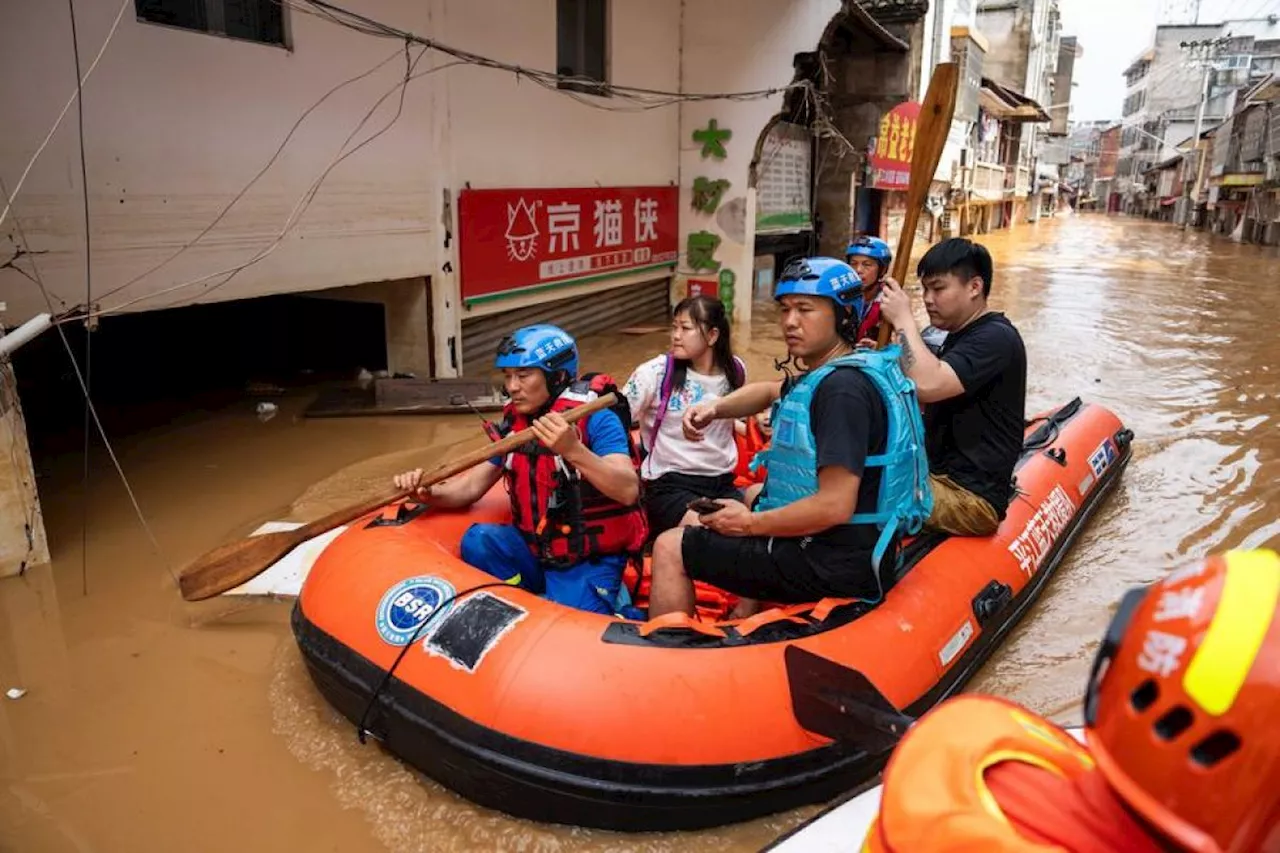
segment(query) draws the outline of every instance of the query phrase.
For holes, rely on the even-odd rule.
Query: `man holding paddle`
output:
[[[497,456],[454,479],[424,489],[422,468],[395,476],[395,486],[438,508],[461,509],[476,503],[503,477],[512,501],[512,524],[473,524],[463,536],[460,547],[462,560],[496,577],[557,602],[583,610],[612,614],[627,558],[639,553],[647,537],[647,524],[638,502],[640,487],[635,450],[619,416],[610,409],[601,410],[572,425],[564,415],[607,390],[598,375],[594,381],[578,381],[578,350],[572,337],[556,326],[544,324],[521,328],[500,343],[495,366],[502,370],[509,400],[501,433],[532,429],[535,438],[505,456]]]
[[[1027,369],[1025,347],[1017,330],[1002,313],[990,311],[987,300],[992,286],[993,262],[986,248],[963,238],[952,238],[930,248],[920,260],[917,271],[922,284],[924,304],[932,325],[948,333],[938,356],[926,345],[916,324],[908,297],[895,279],[886,277],[879,299],[882,315],[893,327],[902,351],[903,372],[915,382],[918,399],[923,403],[934,503],[928,526],[957,535],[983,536],[995,534],[1012,495],[1012,472],[1022,449]]]

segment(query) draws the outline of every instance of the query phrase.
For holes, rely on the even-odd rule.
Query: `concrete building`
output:
[[[1274,245],[1280,242],[1280,83],[1274,75],[1270,75],[1237,96],[1235,110],[1224,122],[1206,132],[1208,175],[1202,182],[1205,192],[1199,224],[1238,241]]]
[[[1057,123],[1044,109],[1044,105],[1054,106],[1056,111],[1068,114],[1075,46],[1069,46],[1069,62],[1062,63],[1061,26],[1057,0],[983,0],[978,7],[977,26],[990,43],[985,75],[1007,91],[1028,99],[1045,113],[1043,120],[1021,123],[1016,130],[1016,167],[1028,169],[1027,197],[1016,196],[1011,214],[1013,221],[1036,221],[1046,207],[1051,211],[1058,184],[1058,163],[1041,163],[1042,149],[1049,136],[1066,134],[1065,118]],[[1067,84],[1055,95],[1055,80],[1060,67]]]
[[[1183,42],[1201,41],[1219,37],[1220,25],[1168,25],[1157,27],[1151,44],[1125,70],[1126,94],[1122,110],[1121,152],[1117,168],[1120,191],[1125,194],[1127,208],[1132,209],[1140,203],[1143,173],[1157,162],[1177,153],[1174,144],[1193,133],[1195,113],[1201,94],[1202,72],[1191,65],[1189,52],[1181,46]],[[1176,116],[1191,110],[1190,125],[1182,128],[1183,121],[1169,127],[1163,123],[1166,112]],[[1222,117],[1220,102],[1216,100],[1212,107],[1206,107],[1206,120],[1220,121]]]
[[[1101,133],[1108,123],[1104,121],[1072,122],[1068,127],[1068,134],[1046,147],[1046,160],[1048,151],[1052,150],[1056,158],[1061,158],[1062,162],[1060,177],[1063,185],[1071,195],[1073,202],[1077,208],[1093,208],[1096,203],[1093,188],[1100,151]]]
[[[357,32],[304,3],[146,0],[76,6],[81,62],[93,70],[83,89],[86,182],[81,182],[75,108],[34,158],[75,88],[68,9],[36,0],[15,0],[0,11],[0,100],[6,119],[0,154],[5,196],[20,191],[0,226],[0,325],[10,329],[51,307],[32,279],[37,270],[55,314],[77,329],[89,315],[96,347],[126,337],[150,357],[148,381],[160,386],[216,364],[249,338],[280,336],[281,358],[296,370],[298,348],[338,370],[353,338],[371,335],[373,367],[431,377],[484,375],[499,335],[533,319],[560,323],[577,335],[665,318],[673,299],[708,290],[724,299],[738,322],[749,322],[753,288],[796,254],[842,251],[852,229],[854,180],[887,112],[922,91],[941,43],[925,30],[926,0],[466,0],[352,0],[353,11],[401,31],[427,34],[456,53]],[[8,495],[35,495],[29,463],[6,453],[0,488],[6,531],[0,538],[0,575],[17,569],[14,553],[39,550]],[[185,347],[182,359],[156,357],[170,345]]]
[[[1059,50],[1051,86],[1052,97],[1050,106],[1051,120],[1048,130],[1049,135],[1061,137],[1068,133],[1072,90],[1074,83],[1074,73],[1075,61],[1083,55],[1083,50],[1075,36],[1062,36],[1059,41]]]
[[[1234,111],[1236,93],[1280,68],[1280,24],[1274,17],[1193,24],[1170,24],[1157,27],[1151,45],[1124,71],[1127,87],[1123,110],[1122,146],[1117,179],[1128,209],[1134,212],[1150,212],[1155,199],[1142,196],[1140,175],[1158,162],[1179,154],[1178,144],[1194,136],[1201,95],[1205,85],[1205,66],[1210,65],[1202,129],[1219,123]],[[1193,53],[1183,43],[1220,41],[1214,51]],[[1187,180],[1194,180],[1194,170],[1188,170]]]

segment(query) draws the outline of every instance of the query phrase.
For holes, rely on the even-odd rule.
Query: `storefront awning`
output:
[[[1255,186],[1263,183],[1266,176],[1262,173],[1229,173],[1222,176],[1218,182],[1221,186],[1228,187],[1242,187]]]
[[[1051,120],[1047,113],[1038,103],[1013,89],[1002,85],[983,76],[979,97],[982,108],[991,115],[1003,121],[1026,123],[1043,123]]]

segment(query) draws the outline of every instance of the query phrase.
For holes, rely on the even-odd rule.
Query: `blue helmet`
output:
[[[855,271],[845,262],[828,257],[813,257],[791,261],[785,268],[775,288],[774,299],[779,300],[786,295],[810,295],[823,297],[833,300],[837,306],[837,315],[841,322],[851,317],[857,321],[861,321],[864,311],[861,280]],[[840,319],[840,309],[844,309],[845,317]]]
[[[547,323],[523,327],[503,338],[499,344],[495,361],[495,368],[538,368],[547,373],[549,378],[560,371],[566,371],[570,379],[577,379],[579,364],[579,355],[575,340],[561,328]]]
[[[887,269],[892,260],[893,254],[887,242],[877,237],[863,235],[853,240],[849,245],[846,251],[846,259],[856,256],[866,256],[879,263],[883,269]]]

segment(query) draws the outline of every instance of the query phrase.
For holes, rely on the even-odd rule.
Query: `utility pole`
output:
[[[1184,204],[1180,225],[1183,231],[1188,228],[1192,215],[1193,206],[1198,200],[1200,177],[1202,171],[1200,137],[1208,95],[1212,66],[1206,62],[1203,69],[1203,77],[1194,133],[1192,139],[1192,148],[1191,155],[1194,159],[1194,179],[1188,182],[1185,166],[1188,162],[1184,153],[1184,163],[1183,178],[1185,191]]]
[[[1190,50],[1198,59],[1203,71],[1194,134],[1192,138],[1192,155],[1194,162],[1194,177],[1188,181],[1186,167],[1187,161],[1185,154],[1183,162],[1184,202],[1180,226],[1185,231],[1192,217],[1192,211],[1198,199],[1203,170],[1203,153],[1200,143],[1203,121],[1209,93],[1209,85],[1219,51],[1228,41],[1229,36],[1213,39],[1180,43],[1181,48]],[[1196,18],[1198,22],[1199,0],[1196,0]]]

